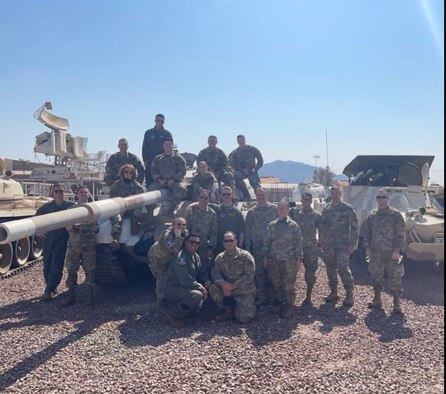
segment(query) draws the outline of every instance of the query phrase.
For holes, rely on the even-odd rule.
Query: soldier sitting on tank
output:
[[[81,262],[85,273],[86,297],[86,301],[87,305],[93,305],[93,292],[94,276],[96,265],[96,235],[99,230],[99,225],[97,221],[90,223],[79,223],[65,227],[69,234],[68,246],[65,261],[65,265],[67,272],[67,278],[66,283],[68,290],[66,294],[66,298],[62,306],[68,306],[73,304],[76,298],[77,280],[77,274],[79,270]],[[90,196],[90,191],[87,186],[79,186],[76,192],[78,204],[86,204]]]
[[[171,325],[176,328],[184,327],[185,323],[182,319],[187,317],[202,306],[203,302],[207,299],[208,295],[206,288],[210,286],[210,281],[206,271],[202,269],[200,258],[197,252],[201,240],[197,234],[187,234],[183,247],[180,253],[170,262],[167,273],[167,282],[164,291],[164,298],[167,302],[167,306],[160,304],[160,311],[168,320]]]
[[[197,157],[197,164],[201,161],[205,161],[208,165],[210,171],[214,174],[218,181],[222,186],[229,186],[233,191],[235,195],[236,189],[234,177],[232,168],[228,166],[228,159],[225,153],[220,149],[216,147],[218,140],[215,135],[208,136],[208,147],[200,151]]]
[[[164,296],[164,290],[167,278],[167,270],[169,263],[182,249],[184,240],[188,233],[186,229],[186,223],[185,219],[181,217],[178,217],[173,220],[171,227],[164,231],[158,241],[153,244],[148,253],[149,261],[149,267],[156,280],[156,298],[159,305],[163,304]]]
[[[205,189],[209,194],[209,201],[212,203],[218,203],[218,196],[219,190],[218,182],[214,175],[208,169],[208,164],[204,161],[200,161],[198,164],[198,171],[194,176],[192,180],[192,189],[193,201],[198,201],[198,197],[200,190]]]
[[[121,138],[118,143],[119,152],[112,154],[109,158],[106,164],[104,180],[107,186],[111,186],[114,182],[120,178],[119,173],[121,167],[125,164],[131,164],[136,168],[137,172],[137,179],[140,184],[142,184],[144,177],[144,167],[142,163],[138,157],[134,154],[128,152],[128,140],[125,138]]]
[[[184,179],[186,172],[186,164],[184,158],[175,152],[174,149],[173,139],[169,138],[164,140],[163,148],[165,152],[157,156],[156,156],[151,165],[151,172],[154,182],[148,187],[148,191],[167,189],[171,191],[172,205],[169,214],[173,214],[176,208],[186,194],[187,190],[184,183]],[[149,215],[153,214],[153,209],[149,214]]]
[[[242,194],[244,199],[249,200],[250,196],[244,181],[247,178],[254,190],[261,186],[258,171],[263,165],[263,158],[261,152],[256,148],[246,144],[245,136],[241,135],[237,135],[237,142],[239,147],[229,154],[229,164],[234,170],[234,176],[237,187]]]
[[[255,317],[256,307],[255,300],[256,296],[255,277],[255,264],[253,256],[248,252],[237,247],[237,240],[236,235],[229,231],[224,234],[224,241],[225,251],[219,254],[216,258],[211,272],[211,276],[214,283],[209,287],[209,293],[219,309],[224,312],[216,316],[215,320],[220,322],[232,319],[234,315],[237,321],[243,324],[251,321]]]
[[[120,179],[114,182],[110,190],[110,198],[119,197],[126,197],[137,194],[144,193],[144,190],[140,183],[136,180],[137,172],[134,166],[130,164],[125,164],[120,168],[119,173]],[[142,208],[139,208],[127,211],[122,214],[117,215],[111,218],[112,226],[112,235],[113,239],[110,246],[115,250],[119,245],[119,238],[122,231],[122,223],[125,218],[131,218],[133,222],[137,222],[141,216]],[[136,226],[131,226],[135,229],[131,233],[138,233]]]

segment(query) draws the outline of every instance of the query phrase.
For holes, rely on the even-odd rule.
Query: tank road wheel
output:
[[[40,236],[35,235],[34,236],[30,238],[31,250],[31,257],[35,259],[37,259],[41,257],[43,253],[43,240]]]
[[[30,243],[28,238],[23,238],[13,243],[14,257],[13,261],[14,265],[15,266],[20,267],[26,264],[26,261],[27,263],[30,252]]]
[[[11,266],[13,257],[13,251],[12,246],[9,242],[8,244],[0,244],[0,275],[2,275],[8,272]]]

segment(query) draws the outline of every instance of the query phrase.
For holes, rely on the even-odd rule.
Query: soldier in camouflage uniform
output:
[[[94,274],[96,266],[96,234],[99,230],[99,225],[97,221],[90,223],[81,223],[67,226],[66,229],[69,233],[69,237],[65,264],[67,272],[67,277],[66,284],[68,288],[65,300],[61,306],[67,306],[72,305],[75,301],[77,284],[77,274],[79,270],[81,262],[85,273],[86,295],[86,302],[89,306],[93,304],[93,292]],[[80,186],[77,190],[76,195],[78,200],[78,204],[86,204],[90,195],[89,189],[85,186]]]
[[[179,254],[170,262],[167,273],[167,283],[164,292],[164,299],[168,302],[167,306],[161,305],[160,311],[169,321],[172,326],[176,328],[180,328],[184,326],[182,319],[188,316],[193,312],[201,307],[208,295],[207,289],[211,283],[206,272],[202,270],[200,258],[196,252],[200,241],[198,235],[189,233],[186,237],[183,248]]]
[[[399,252],[404,246],[404,230],[405,226],[404,219],[400,212],[388,205],[388,192],[384,189],[380,189],[377,194],[378,208],[373,210],[366,219],[365,226],[364,241],[366,249],[366,255],[370,257],[369,270],[375,295],[373,300],[368,306],[372,308],[382,306],[381,295],[384,284],[384,272],[386,272],[388,277],[390,290],[393,295],[394,313],[401,313],[400,297],[403,290],[402,280],[403,270],[403,266],[400,257]]]
[[[209,195],[210,202],[214,203],[218,203],[218,191],[219,187],[218,182],[214,175],[208,169],[208,164],[204,161],[200,161],[198,164],[198,170],[197,174],[193,177],[192,182],[192,190],[193,200],[197,201],[200,190],[203,189],[207,191]]]
[[[118,143],[119,152],[111,155],[108,160],[106,164],[104,180],[107,186],[111,186],[115,181],[119,179],[119,171],[121,167],[125,164],[130,164],[134,166],[137,172],[137,176],[136,177],[139,183],[142,183],[144,179],[144,167],[142,163],[138,157],[132,153],[128,152],[128,140],[124,138],[121,138]]]
[[[305,279],[307,287],[306,296],[303,304],[312,305],[311,297],[312,295],[312,291],[316,281],[316,272],[318,268],[318,259],[321,254],[320,245],[316,237],[317,233],[319,238],[323,228],[323,219],[321,214],[312,208],[312,197],[311,193],[306,192],[301,195],[302,208],[292,208],[290,211],[290,218],[296,222],[299,226],[302,234],[303,258],[303,264],[305,268]]]
[[[231,319],[235,313],[235,317],[237,321],[243,324],[250,322],[255,316],[256,309],[255,300],[256,289],[255,288],[255,264],[253,256],[248,252],[237,247],[237,239],[234,233],[230,232],[225,232],[224,239],[225,251],[219,254],[216,258],[211,272],[211,276],[214,283],[210,286],[209,291],[212,298],[219,309],[223,309],[223,313],[219,315],[214,319],[217,321],[223,321]]]
[[[197,157],[197,163],[204,161],[208,164],[209,168],[214,174],[219,182],[223,184],[223,186],[230,186],[235,194],[236,190],[234,176],[232,172],[232,168],[228,167],[228,160],[226,154],[220,149],[216,147],[218,141],[216,136],[212,135],[208,137],[208,147],[200,151]]]
[[[151,174],[154,180],[154,182],[148,187],[148,191],[151,191],[163,189],[170,189],[172,196],[172,205],[171,212],[172,214],[178,204],[179,204],[186,194],[187,190],[183,180],[186,173],[186,163],[183,157],[176,153],[174,150],[173,140],[168,138],[164,142],[164,153],[156,156],[151,165]]]
[[[247,251],[248,251],[254,256],[255,262],[256,303],[259,306],[266,302],[266,274],[263,262],[263,244],[268,224],[277,218],[277,206],[268,201],[268,195],[266,190],[262,188],[258,188],[256,191],[257,204],[248,211],[246,217],[245,246]]]
[[[124,164],[119,171],[120,179],[114,182],[110,189],[110,198],[119,197],[126,197],[137,194],[144,193],[144,190],[136,179],[136,170],[131,164]],[[136,221],[141,215],[142,208],[131,210],[129,210],[119,215],[114,216],[110,219],[112,224],[112,234],[113,240],[111,244],[113,250],[119,246],[119,239],[122,229],[122,223],[125,218],[132,218]]]
[[[148,265],[152,273],[156,280],[156,297],[158,304],[162,304],[164,291],[167,279],[167,270],[169,263],[182,249],[184,240],[188,233],[186,229],[186,223],[185,219],[181,217],[178,217],[173,220],[172,227],[166,230],[161,236],[158,241],[153,244],[148,253],[149,261]]]
[[[273,287],[276,305],[275,310],[280,313],[285,318],[290,318],[293,313],[296,295],[295,291],[296,275],[302,264],[303,253],[302,250],[302,238],[300,228],[294,221],[289,218],[289,208],[287,202],[282,201],[278,205],[278,218],[273,221],[268,225],[264,243],[264,266],[268,271]]]
[[[352,206],[346,203],[341,200],[342,193],[339,187],[330,187],[330,193],[331,201],[323,210],[322,214],[324,221],[324,227],[322,232],[321,242],[328,279],[331,292],[325,299],[326,302],[335,302],[339,299],[337,290],[338,278],[338,272],[346,291],[346,297],[342,305],[349,307],[353,305],[353,292],[354,282],[352,274],[349,268],[349,258],[355,249],[358,241],[358,222],[356,214]]]
[[[261,186],[258,171],[263,165],[263,158],[261,152],[256,148],[246,144],[246,138],[242,135],[237,136],[237,140],[239,147],[229,154],[229,164],[234,170],[234,176],[237,188],[243,193],[245,199],[250,199],[249,193],[243,179],[248,178],[250,185],[255,189]]]

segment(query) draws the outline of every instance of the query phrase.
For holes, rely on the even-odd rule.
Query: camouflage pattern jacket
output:
[[[380,252],[387,252],[398,251],[404,248],[405,222],[403,217],[400,212],[392,207],[389,206],[384,209],[374,209],[367,218],[365,224],[364,243],[366,247],[369,246],[372,250]]]
[[[260,169],[263,165],[263,157],[260,151],[256,148],[247,144],[244,149],[238,148],[231,152],[229,156],[229,165],[236,171],[241,171],[244,169],[256,170]]]
[[[137,179],[139,183],[142,183],[144,179],[144,167],[142,163],[139,158],[135,155],[131,153],[123,154],[119,152],[111,155],[108,160],[106,165],[105,172],[104,181],[109,187],[117,180],[119,180],[119,171],[122,166],[126,164],[131,164],[136,168],[137,172]]]
[[[246,217],[245,238],[245,245],[247,250],[254,254],[262,253],[264,240],[266,235],[266,229],[269,224],[270,223],[277,218],[277,205],[268,202],[266,206],[261,206],[257,205],[248,210]]]
[[[237,284],[238,288],[234,291],[238,294],[255,294],[256,290],[254,276],[255,278],[255,264],[253,256],[248,252],[240,248],[236,248],[234,255],[231,256],[225,251],[219,254],[216,258],[211,273],[212,280],[216,283],[223,281]]]
[[[194,199],[196,199],[199,193],[200,189],[208,190],[208,193],[212,192],[216,193],[218,190],[218,182],[214,175],[210,172],[207,172],[204,177],[198,174],[195,175],[192,180],[192,190]]]
[[[294,221],[288,217],[285,219],[278,218],[271,222],[267,227],[263,250],[263,255],[275,261],[282,262],[294,262],[298,258],[303,259],[302,238],[300,228]]]
[[[323,247],[344,247],[351,246],[356,247],[358,240],[358,222],[356,214],[352,206],[342,201],[339,205],[334,205],[330,202],[323,210],[322,215],[324,220],[323,241]]]
[[[197,164],[201,161],[205,161],[217,177],[224,171],[228,163],[228,160],[226,155],[222,150],[218,148],[212,149],[208,147],[200,151],[197,158]]]
[[[218,226],[217,221],[217,215],[214,210],[209,207],[204,211],[199,208],[199,206],[194,206],[188,214],[186,219],[187,227],[188,231],[198,235],[200,239],[200,247],[205,247],[207,246],[212,248],[216,247]]]
[[[301,231],[302,237],[302,244],[303,248],[310,248],[316,245],[317,243],[316,235],[317,231],[321,233],[323,229],[323,225],[324,221],[322,215],[318,212],[313,209],[293,208],[290,212],[290,218],[296,222],[299,226]]]
[[[144,193],[143,187],[134,179],[128,182],[122,179],[119,179],[113,183],[110,189],[110,198],[119,197],[126,197],[137,194]],[[123,216],[126,217],[130,217],[134,211],[138,214],[142,208],[138,208],[138,209],[126,211]]]
[[[178,154],[174,152],[171,156],[167,155],[163,153],[155,157],[151,165],[151,172],[153,180],[155,181],[159,178],[165,180],[169,180],[173,179],[178,182],[182,181],[186,173],[186,163],[183,157]]]
[[[166,229],[157,242],[153,244],[149,251],[149,257],[154,256],[160,260],[168,260],[174,258],[181,251],[184,240],[187,233],[183,233],[181,236],[177,237],[172,229]]]

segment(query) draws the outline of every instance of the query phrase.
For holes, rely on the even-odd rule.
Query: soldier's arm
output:
[[[211,224],[210,233],[209,246],[213,248],[215,248],[217,245],[218,228],[217,215],[215,214],[213,215],[212,216],[212,220]]]
[[[228,159],[226,155],[222,150],[219,156],[220,160],[220,164],[222,170],[223,169],[228,165]]]
[[[161,173],[160,175],[158,164],[159,160],[159,156],[156,156],[152,162],[151,165],[150,170],[151,168],[151,174],[154,181],[158,181],[159,178],[161,178]]]
[[[145,165],[148,165],[148,158],[149,160],[148,153],[150,148],[149,144],[150,144],[149,132],[148,129],[145,133],[143,141],[142,150],[142,155]]]
[[[236,285],[238,289],[251,284],[255,282],[255,262],[253,257],[250,253],[246,253],[244,257],[244,273],[239,279],[235,281],[235,285]]]
[[[358,241],[359,236],[358,225],[358,220],[356,214],[356,213],[352,208],[350,211],[349,223],[350,225],[350,242],[349,244],[355,248],[356,248]]]
[[[144,181],[145,171],[144,167],[142,163],[139,158],[135,155],[134,156],[134,164],[137,171],[137,179],[140,184]]]
[[[300,228],[296,223],[296,226],[292,226],[294,227],[294,251],[296,258],[302,260],[303,258],[302,240],[302,236]]]
[[[252,224],[253,226],[252,219],[252,214],[249,210],[246,216],[245,229],[245,246],[246,250],[252,253]]]
[[[398,251],[404,249],[405,227],[405,222],[403,217],[401,213],[397,211],[396,211],[394,215],[394,227],[395,231],[394,242],[394,251]]]
[[[273,231],[271,226],[269,224],[266,231],[266,235],[264,240],[263,249],[263,255],[268,258],[270,257],[270,251],[273,238]]]
[[[258,169],[262,168],[264,162],[263,157],[260,151],[256,147],[255,149],[255,155],[257,162],[255,168],[256,170],[260,170]]]
[[[182,181],[184,178],[186,174],[186,164],[185,160],[181,156],[177,156],[177,171],[174,178],[177,181]]]
[[[119,197],[120,195],[120,181],[118,180],[113,183],[110,189],[110,193],[109,194],[110,198]]]
[[[188,265],[189,264],[186,258],[180,254],[172,263],[174,264],[174,270],[176,274],[178,280],[181,286],[186,288],[199,289],[202,287],[196,280],[196,279],[191,276],[189,272]]]
[[[364,223],[364,247],[366,247],[366,248],[371,246],[372,234],[372,227],[371,223],[372,219],[372,213],[368,215]]]

